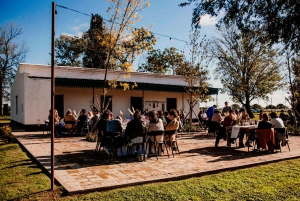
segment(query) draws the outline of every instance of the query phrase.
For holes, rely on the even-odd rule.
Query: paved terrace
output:
[[[243,168],[296,157],[300,157],[300,136],[290,136],[290,145],[291,151],[289,152],[287,147],[283,147],[282,152],[271,154],[264,152],[247,152],[247,148],[242,148],[230,149],[225,147],[226,143],[222,140],[219,148],[214,148],[214,137],[208,136],[203,132],[195,133],[183,133],[178,142],[181,153],[180,155],[176,154],[174,158],[170,155],[170,159],[166,155],[159,157],[158,162],[154,156],[144,162],[138,162],[133,159],[116,159],[112,162],[108,162],[104,152],[101,159],[93,161],[93,153],[96,143],[87,142],[84,137],[75,137],[71,136],[55,138],[55,179],[70,193],[76,193],[108,189],[153,182],[174,180],[234,169]],[[50,136],[39,132],[13,132],[18,140],[45,169],[50,172]]]

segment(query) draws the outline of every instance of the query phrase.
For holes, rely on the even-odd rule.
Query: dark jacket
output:
[[[272,128],[272,124],[270,122],[266,121],[260,121],[258,125],[258,129],[267,129]]]

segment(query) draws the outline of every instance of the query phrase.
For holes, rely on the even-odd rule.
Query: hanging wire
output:
[[[184,42],[187,44],[188,42],[184,40],[176,38],[166,35],[153,32],[151,32],[152,34],[161,36],[166,37],[170,39],[170,43],[172,39],[175,40],[179,41]],[[91,17],[92,15],[84,13],[74,9],[69,8],[65,6],[60,5],[56,5],[56,6],[64,9],[73,11],[87,16]],[[105,21],[111,23],[111,21],[106,19],[102,18],[104,22]],[[134,28],[136,30],[139,28],[130,27],[132,28]],[[115,22],[118,24],[121,24],[119,23]],[[127,26],[129,27],[131,26]]]

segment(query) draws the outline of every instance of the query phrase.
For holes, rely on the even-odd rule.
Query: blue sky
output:
[[[52,1],[46,0],[15,0],[11,1],[7,0],[2,0],[0,4],[0,26],[12,22],[24,28],[24,33],[18,40],[25,41],[29,50],[25,63],[44,64],[50,64],[51,40],[51,7]],[[155,33],[161,34],[187,41],[189,41],[189,32],[191,29],[191,22],[193,6],[181,7],[177,5],[185,0],[149,0],[151,6],[146,8],[138,14],[143,16],[140,22],[136,24],[136,27],[155,25],[151,30]],[[76,35],[78,36],[89,28],[90,17],[72,11],[57,7],[56,24],[56,37],[62,34]],[[56,0],[56,4],[80,11],[87,14],[99,14],[105,19],[109,19],[106,10],[109,5],[106,0]],[[184,42],[177,41],[168,37],[164,37],[160,36],[155,47],[157,49],[163,49],[169,47],[174,47],[185,52],[186,55],[189,50]],[[201,35],[207,34],[210,37],[216,35],[215,28],[216,19],[207,17],[202,22]],[[280,91],[271,95],[273,105],[281,103],[288,105],[283,98],[288,94]],[[227,101],[232,102],[226,94],[220,94],[218,98],[219,105],[223,107],[223,102]],[[212,74],[211,84],[217,88],[222,88],[221,82],[213,79],[214,77]],[[271,104],[263,101],[254,100],[252,104],[257,103],[262,105]],[[212,103],[207,104],[209,107]],[[211,73],[214,70],[210,69]],[[205,106],[205,103],[200,106]]]

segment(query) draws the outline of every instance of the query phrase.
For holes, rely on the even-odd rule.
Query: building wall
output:
[[[91,110],[91,105],[89,101],[92,101],[93,97],[93,90],[84,88],[76,88],[56,87],[56,95],[64,95],[64,114],[68,108],[77,112],[82,109]],[[181,93],[155,92],[151,91],[144,91],[144,109],[153,110],[162,110],[162,104],[164,103],[166,109],[166,98],[176,98],[177,102],[177,108],[173,109],[182,109],[182,107],[187,114],[189,107],[187,101],[188,95],[185,93],[183,97]],[[130,115],[128,109],[131,104],[131,97],[143,97],[143,91],[131,91],[115,90],[109,89],[107,95],[108,96],[113,96],[112,101],[112,111],[114,114],[114,116],[118,116],[121,110],[125,118],[129,118]],[[102,93],[102,89],[94,89],[95,99],[96,104],[96,96],[100,102],[100,96]],[[199,107],[196,105],[194,109],[197,115],[199,111]],[[158,107],[156,103],[155,108],[153,108],[153,101],[158,102]],[[192,118],[197,118],[194,113]]]
[[[11,119],[18,122],[24,122],[24,110],[22,110],[22,107],[24,107],[24,90],[23,85],[24,87],[24,80],[25,74],[21,74],[17,73],[15,77],[14,82],[11,88]],[[18,97],[18,101],[16,101],[16,96]]]

